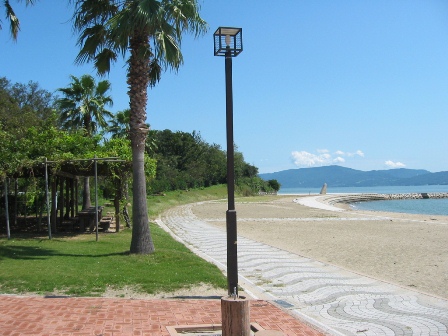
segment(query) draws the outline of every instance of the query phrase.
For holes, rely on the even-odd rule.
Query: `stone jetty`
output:
[[[393,200],[416,199],[433,199],[448,198],[448,192],[444,192],[440,193],[410,193],[388,194],[371,193],[349,194],[337,194],[329,195],[324,199],[320,199],[329,204],[344,203],[351,203],[367,201],[380,200]]]

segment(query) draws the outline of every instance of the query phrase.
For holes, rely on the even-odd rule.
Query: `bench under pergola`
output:
[[[131,168],[132,163],[115,157],[99,158],[95,157],[90,159],[79,159],[60,162],[50,161],[46,159],[42,162],[30,168],[23,169],[7,176],[4,181],[5,205],[6,222],[8,238],[10,238],[10,233],[8,203],[8,188],[7,178],[45,178],[45,194],[47,213],[47,221],[48,235],[51,240],[52,232],[57,232],[59,227],[63,225],[64,221],[76,221],[80,222],[80,230],[83,232],[87,222],[90,227],[95,229],[97,241],[98,239],[98,225],[101,218],[101,208],[98,204],[98,177],[101,176],[113,178],[115,189],[115,196],[113,200],[116,222],[116,230],[118,231],[120,227],[119,215],[120,213],[120,201],[123,197],[123,180],[124,172],[129,172]],[[80,177],[95,177],[95,206],[89,209],[78,211],[78,197],[79,181]],[[40,230],[44,229],[41,225]]]

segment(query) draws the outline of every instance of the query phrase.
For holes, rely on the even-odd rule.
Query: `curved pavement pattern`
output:
[[[240,284],[248,294],[256,298],[271,300],[284,309],[324,331],[333,335],[448,335],[448,301],[386,283],[313,260],[264,244],[238,236],[238,263]],[[226,271],[226,234],[224,230],[210,225],[196,217],[191,210],[193,204],[173,208],[164,214],[157,222],[197,254],[214,263],[223,270]],[[316,199],[311,198],[303,203],[312,206],[322,206],[315,203]]]

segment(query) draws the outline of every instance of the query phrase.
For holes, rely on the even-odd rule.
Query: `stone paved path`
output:
[[[242,237],[238,237],[238,260],[240,283],[247,293],[251,294],[256,298],[268,299],[293,314],[311,323],[326,332],[335,335],[448,335],[448,301],[419,293],[344,270],[337,267],[306,258]],[[226,234],[224,230],[215,227],[196,217],[191,210],[192,204],[170,209],[157,222],[199,255],[226,271]]]

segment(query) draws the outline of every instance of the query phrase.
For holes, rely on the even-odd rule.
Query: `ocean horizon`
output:
[[[385,200],[361,202],[352,203],[351,207],[356,210],[382,211],[389,212],[397,212],[415,214],[440,215],[448,216],[448,197],[441,199],[414,199],[392,200]],[[327,194],[359,194],[368,193],[391,194],[422,193],[441,193],[448,192],[448,185],[426,185],[422,186],[387,186],[365,187],[327,187]],[[314,195],[320,193],[321,188],[281,188],[278,193],[280,195]]]
[[[379,193],[390,194],[413,193],[435,193],[448,192],[448,185],[420,185],[418,186],[385,186],[363,187],[335,187],[327,186],[327,194],[364,193]],[[313,188],[280,188],[278,194],[288,195],[287,194],[295,195],[316,194],[320,194],[321,187],[317,188]]]

